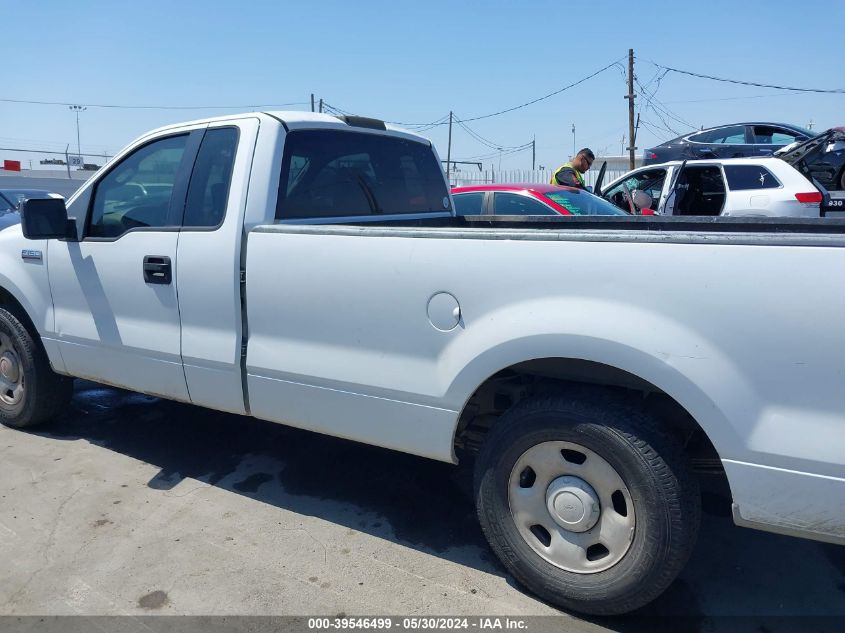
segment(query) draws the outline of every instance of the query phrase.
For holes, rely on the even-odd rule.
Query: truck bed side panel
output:
[[[481,239],[442,230],[275,226],[259,228],[249,236],[247,290],[251,331],[248,371],[255,415],[448,460],[451,450],[432,455],[432,448],[448,446],[453,431],[438,411],[453,411],[451,423],[480,382],[514,363],[545,357],[577,358],[607,364],[645,379],[678,400],[701,424],[723,459],[840,478],[845,475],[845,391],[841,387],[845,331],[836,320],[845,310],[845,279],[834,273],[845,265],[845,248],[835,241],[784,246],[776,235],[768,242],[740,237],[723,241],[707,235],[693,243],[659,243],[636,236],[563,240],[551,233],[547,239]],[[447,333],[433,328],[426,310],[430,297],[447,291],[460,302],[460,325]],[[432,411],[425,419],[387,409],[356,409],[353,416],[336,415],[358,398],[382,399]],[[320,398],[327,389],[340,395],[335,409]],[[430,424],[423,433],[410,433],[402,425]],[[363,421],[358,415],[381,415]],[[420,445],[420,434],[431,439]]]

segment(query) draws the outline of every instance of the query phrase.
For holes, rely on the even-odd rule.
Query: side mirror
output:
[[[45,199],[26,199],[20,209],[22,229],[25,238],[32,240],[51,239],[76,239],[76,223],[68,218],[64,199],[52,198]]]

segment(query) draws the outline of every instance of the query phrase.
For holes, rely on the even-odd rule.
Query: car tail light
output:
[[[657,159],[657,155],[655,152],[649,151],[645,153],[645,158],[649,160],[652,160]]]
[[[822,203],[823,197],[821,193],[817,191],[814,192],[800,193],[796,193],[795,197],[799,203]]]

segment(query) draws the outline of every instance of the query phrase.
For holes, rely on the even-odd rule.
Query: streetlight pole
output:
[[[80,133],[79,130],[79,112],[87,110],[87,107],[82,106],[78,105],[70,105],[69,108],[70,110],[75,112],[76,116],[77,139],[78,147],[78,156],[81,156]]]

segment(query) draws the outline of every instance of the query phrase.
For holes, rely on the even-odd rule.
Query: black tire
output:
[[[526,399],[504,414],[491,429],[477,458],[475,474],[475,494],[478,517],[488,542],[501,561],[519,582],[546,601],[568,610],[595,615],[614,615],[632,611],[650,602],[668,587],[684,566],[694,546],[700,521],[700,493],[679,445],[659,430],[656,421],[637,408],[628,405],[609,390],[598,389],[551,397]],[[621,558],[608,569],[591,573],[567,571],[540,556],[521,535],[511,513],[508,489],[511,472],[520,457],[531,447],[551,440],[578,444],[595,453],[615,469],[630,493],[636,524],[630,542]]]
[[[25,326],[12,313],[0,308],[0,333],[11,345],[11,353],[7,350],[6,366],[11,367],[12,358],[14,363],[13,369],[8,370],[18,383],[23,385],[22,397],[14,402],[6,381],[2,384],[7,386],[7,393],[0,393],[0,423],[13,428],[29,428],[53,419],[67,404],[72,396],[73,388],[73,380],[59,375],[52,371],[47,357],[39,341],[35,340]]]

